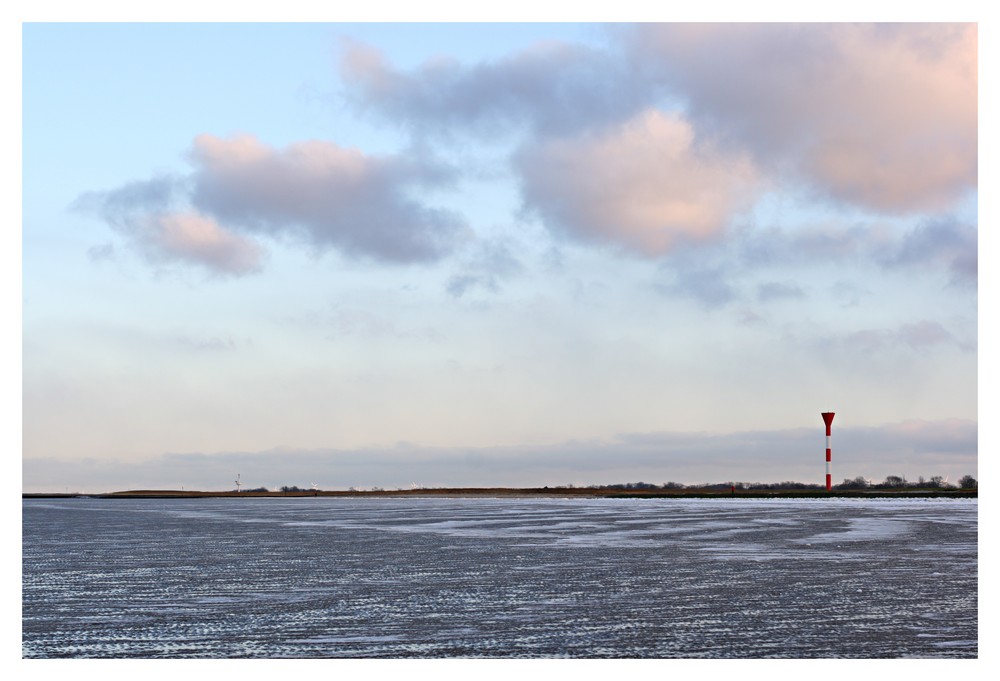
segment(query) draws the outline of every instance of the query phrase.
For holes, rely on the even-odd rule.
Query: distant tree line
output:
[[[686,485],[672,480],[661,484],[638,482],[619,483],[602,485],[596,484],[588,485],[589,489],[614,490],[674,490],[689,489],[728,490],[732,487],[747,490],[807,489],[825,489],[825,485],[787,481],[775,483],[751,482],[735,482],[731,481],[712,483],[701,483]],[[572,488],[574,485],[566,485],[562,488]]]
[[[753,482],[739,482],[703,483],[687,485],[672,481],[660,484],[639,482],[588,485],[589,489],[614,490],[670,490],[691,489],[724,490],[734,487],[744,490],[824,490],[826,485],[814,483],[805,483],[793,481],[785,481],[773,483]],[[948,482],[943,476],[933,476],[927,480],[921,475],[917,481],[907,481],[905,477],[896,475],[888,475],[883,482],[876,483],[862,476],[851,479],[844,479],[843,483],[832,485],[834,490],[874,489],[977,489],[977,479],[970,475],[965,475],[955,484]],[[555,487],[558,488],[574,488],[572,484]]]
[[[732,482],[701,483],[688,485],[673,481],[658,484],[639,481],[621,483],[588,485],[587,489],[612,490],[680,490],[685,489],[728,490],[734,487],[741,490],[824,490],[826,485],[791,481],[783,481],[774,483],[754,482]],[[876,483],[862,476],[842,480],[844,481],[831,487],[836,490],[883,489],[977,489],[978,485],[976,478],[970,475],[965,475],[954,485],[941,476],[933,476],[927,479],[920,475],[917,481],[908,481],[904,476],[890,475],[881,482]],[[317,492],[315,488],[303,488],[293,485],[286,485],[279,488],[282,493]],[[244,492],[269,492],[265,486],[252,489],[245,489]],[[555,486],[555,489],[574,489],[573,484]],[[372,487],[369,491],[378,492],[384,491],[382,487]],[[365,490],[351,486],[348,491],[356,492]],[[413,489],[437,489],[433,487],[414,486]]]
[[[889,475],[881,483],[875,483],[860,476],[852,480],[845,479],[842,484],[834,486],[839,489],[859,489],[863,488],[884,489],[903,489],[907,488],[916,489],[976,489],[978,485],[977,479],[970,475],[966,475],[959,479],[957,484],[951,483],[941,476],[933,476],[927,480],[921,475],[917,481],[909,481],[903,476]]]

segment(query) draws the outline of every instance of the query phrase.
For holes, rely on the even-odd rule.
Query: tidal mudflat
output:
[[[977,658],[977,500],[892,500],[321,498],[288,499],[31,499],[23,501],[22,655],[26,657],[139,658],[817,658]]]

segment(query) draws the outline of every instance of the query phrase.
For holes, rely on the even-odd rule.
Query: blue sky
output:
[[[975,26],[478,24],[25,24],[22,35],[22,440],[23,490],[105,490],[146,487],[229,488],[238,471],[250,486],[556,485],[569,483],[824,480],[822,411],[835,410],[833,478],[977,474],[978,430],[978,40]]]

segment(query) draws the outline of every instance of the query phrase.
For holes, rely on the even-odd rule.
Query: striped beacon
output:
[[[835,413],[833,412],[824,412],[821,414],[825,423],[826,429],[826,490],[830,491],[832,486],[831,465],[831,428]]]

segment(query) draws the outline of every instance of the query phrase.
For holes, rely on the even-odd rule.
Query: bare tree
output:
[[[976,478],[970,475],[965,475],[959,480],[959,484],[960,488],[965,489],[976,489],[978,485]]]

